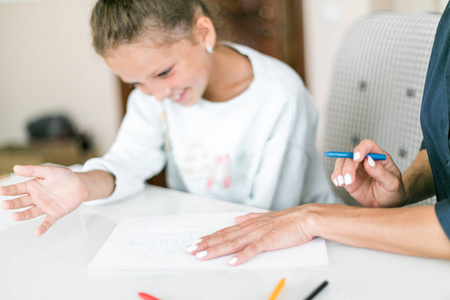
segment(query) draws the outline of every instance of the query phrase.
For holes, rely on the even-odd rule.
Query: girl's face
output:
[[[211,56],[205,49],[205,45],[200,41],[197,45],[187,39],[184,39],[171,45],[158,47],[154,46],[149,46],[143,43],[138,43],[122,45],[111,55],[104,60],[116,75],[117,74],[125,83],[128,83],[140,89],[145,94],[152,95],[159,101],[168,98],[177,103],[184,106],[188,106],[196,104],[205,92],[209,80],[212,61]]]

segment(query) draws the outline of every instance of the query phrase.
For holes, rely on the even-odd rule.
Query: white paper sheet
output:
[[[231,256],[227,256],[206,261],[200,261],[194,256],[187,253],[185,249],[194,240],[200,237],[214,232],[220,229],[234,224],[234,216],[241,215],[245,213],[221,213],[218,214],[177,215],[125,218],[119,223],[109,238],[104,244],[88,267],[88,270],[96,271],[115,270],[179,270],[212,269],[231,269],[227,262]],[[317,238],[303,245],[287,249],[263,253],[251,260],[239,266],[233,268],[245,269],[266,268],[285,268],[324,265],[328,264],[325,240]]]

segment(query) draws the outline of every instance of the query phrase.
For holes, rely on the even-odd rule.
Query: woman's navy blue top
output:
[[[424,139],[422,145],[427,151],[434,180],[437,199],[437,203],[435,209],[438,219],[446,234],[450,239],[450,133],[449,128],[450,110],[450,1],[440,20],[437,30],[428,68],[424,90],[421,112],[421,123]]]

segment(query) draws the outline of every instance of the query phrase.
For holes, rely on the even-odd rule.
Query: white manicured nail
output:
[[[353,158],[354,160],[358,160],[361,156],[360,152],[355,152],[353,156]]]
[[[230,265],[234,265],[237,261],[238,260],[237,257],[234,257],[232,258],[228,261],[229,266]]]
[[[186,248],[186,249],[188,252],[192,252],[198,249],[198,245],[191,245]]]
[[[350,174],[346,173],[344,177],[345,185],[348,185],[352,183],[352,179]]]
[[[344,183],[344,179],[342,175],[339,175],[338,177],[338,181],[339,185],[343,185]]]
[[[202,251],[196,254],[196,257],[200,259],[206,256],[207,255],[207,251],[205,250],[206,251]]]
[[[375,166],[375,162],[369,155],[368,160],[368,162],[371,167],[374,167]]]
[[[333,182],[335,186],[338,186],[338,182],[336,178],[334,178]]]
[[[194,240],[191,244],[191,245],[195,245],[200,243],[201,241],[202,243],[202,239],[198,239]]]

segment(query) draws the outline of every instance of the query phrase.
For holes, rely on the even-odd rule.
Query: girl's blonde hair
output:
[[[213,10],[218,8],[209,4],[202,0],[99,0],[93,8],[90,23],[92,31],[93,45],[95,51],[103,57],[107,56],[119,46],[125,44],[148,40],[155,44],[170,44],[183,38],[188,38],[191,36],[194,23],[199,15],[203,15],[208,17],[213,20]]]

